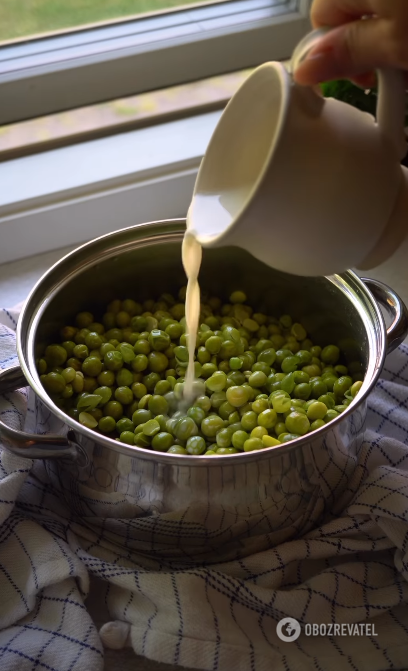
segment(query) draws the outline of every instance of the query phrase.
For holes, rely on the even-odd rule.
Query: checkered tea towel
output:
[[[172,565],[154,554],[154,544],[157,540],[152,531],[152,552],[146,551],[146,533],[140,551],[137,542],[116,545],[112,528],[109,534],[101,523],[74,519],[50,485],[41,462],[34,464],[0,449],[0,671],[103,671],[103,646],[118,648],[132,645],[136,653],[158,661],[210,671],[377,671],[408,668],[408,348],[403,346],[387,360],[383,376],[370,400],[369,425],[355,477],[350,483],[349,502],[336,519],[330,519],[302,537],[265,550],[264,543],[249,556],[220,564]],[[5,396],[0,403],[0,417],[11,426],[33,429],[34,413],[25,389]],[[17,363],[13,333],[18,315],[0,310],[0,369]],[[111,619],[98,633],[86,607],[90,576],[97,577]],[[315,637],[306,635],[308,625],[370,623],[369,635],[342,635],[343,630]],[[282,641],[277,634],[278,621],[290,617],[301,625],[301,634],[291,642]],[[117,520],[128,533],[137,519]],[[282,629],[289,637],[296,628],[296,623]]]

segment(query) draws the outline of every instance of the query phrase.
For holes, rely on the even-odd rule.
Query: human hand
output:
[[[296,71],[294,76],[297,82],[304,85],[313,85],[333,79],[349,78],[367,89],[375,85],[374,70],[384,67],[391,67],[406,70],[408,84],[408,0],[314,0],[311,12],[311,17],[314,27],[332,27],[331,32],[320,40]]]

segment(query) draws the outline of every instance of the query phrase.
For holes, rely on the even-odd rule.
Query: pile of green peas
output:
[[[287,315],[277,318],[255,311],[247,304],[244,292],[234,291],[226,305],[217,297],[207,297],[201,305],[201,319],[195,355],[195,402],[186,408],[183,393],[188,356],[185,315],[185,286],[176,297],[164,293],[157,301],[149,300],[139,303],[131,299],[112,301],[98,322],[90,311],[76,314],[75,326],[66,326],[60,331],[61,343],[48,345],[37,365],[42,385],[57,405],[82,425],[126,444],[174,454],[217,456],[260,450],[286,443],[320,428],[340,415],[358,394],[363,383],[363,369],[360,361],[343,362],[337,345],[317,346],[310,340],[304,327]]]

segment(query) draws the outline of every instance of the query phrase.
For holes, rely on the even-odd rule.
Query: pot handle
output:
[[[408,334],[408,310],[401,298],[389,287],[380,281],[369,278],[361,278],[378,303],[384,308],[392,319],[392,323],[387,330],[387,355],[392,352],[404,341]]]
[[[58,435],[44,435],[30,434],[10,427],[0,420],[0,436],[4,442],[3,447],[18,456],[30,459],[68,459],[77,461],[86,459],[86,455],[76,441],[74,432],[70,430],[66,437]],[[16,366],[0,371],[0,394],[8,393],[20,388],[27,386],[27,382],[19,366]]]

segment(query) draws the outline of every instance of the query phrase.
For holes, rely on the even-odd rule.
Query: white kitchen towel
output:
[[[132,646],[137,653],[159,661],[212,671],[293,671],[298,670],[331,671],[378,671],[408,668],[408,348],[402,345],[387,361],[382,377],[370,399],[369,426],[347,506],[341,513],[300,538],[259,551],[238,560],[209,565],[178,563],[177,567],[154,553],[154,543],[161,539],[157,532],[152,531],[150,553],[146,546],[147,533],[143,536],[142,552],[135,542],[116,545],[112,526],[108,531],[96,520],[76,519],[52,487],[42,466],[0,449],[0,671],[103,671],[103,644],[110,647]],[[0,399],[0,418],[11,426],[33,429],[35,414],[32,396],[21,390]],[[97,589],[102,589],[111,619],[98,633],[85,607],[90,575],[98,578]],[[17,363],[13,333],[18,315],[6,310],[0,313],[0,369]],[[344,629],[325,636],[307,636],[309,624],[370,623],[369,635],[343,635]],[[277,622],[288,617],[296,619],[301,625],[301,636],[289,643],[277,636]],[[117,520],[123,539],[127,524],[131,536],[132,519]],[[288,635],[295,630],[285,627],[282,631]]]

